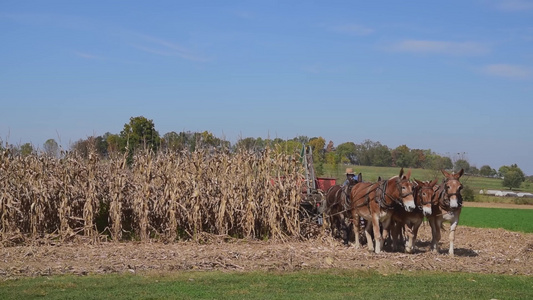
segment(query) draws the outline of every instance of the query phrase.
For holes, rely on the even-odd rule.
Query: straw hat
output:
[[[352,168],[346,168],[346,174],[354,174],[354,172]]]

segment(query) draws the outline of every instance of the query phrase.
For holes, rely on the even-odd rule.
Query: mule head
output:
[[[413,189],[413,185],[410,179],[411,173],[411,169],[405,175],[403,168],[402,168],[398,177],[397,178],[397,183],[399,195],[405,210],[409,212],[413,211],[416,208],[414,200]]]
[[[432,214],[432,207],[433,197],[435,193],[434,189],[437,179],[430,182],[427,181],[423,182],[415,179],[416,185],[414,193],[415,193],[415,203],[423,212],[423,216],[428,216]]]
[[[441,171],[445,177],[443,184],[444,193],[446,201],[449,201],[450,208],[455,208],[459,207],[462,203],[462,198],[461,191],[463,187],[459,179],[464,173],[464,169],[461,169],[458,173],[454,173],[450,174],[444,170]]]

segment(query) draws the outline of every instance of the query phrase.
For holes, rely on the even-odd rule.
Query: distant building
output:
[[[533,194],[531,193],[523,192],[519,192],[521,193],[517,193],[518,198],[519,197],[522,197],[533,198]]]

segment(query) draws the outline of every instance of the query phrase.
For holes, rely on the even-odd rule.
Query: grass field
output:
[[[505,190],[509,189],[502,186],[502,179],[494,178],[479,177],[467,175],[463,175],[460,180],[464,185],[470,187],[474,192],[475,201],[484,202],[497,202],[521,204],[533,204],[533,198],[503,197],[497,197],[484,195],[480,195],[478,191],[487,189],[498,190]],[[350,166],[344,166],[340,165],[336,167],[326,165],[324,168],[324,177],[329,177],[336,178],[338,183],[345,181],[345,168],[350,167],[357,173],[362,172],[364,181],[376,181],[379,176],[383,178],[389,178],[399,174],[400,168],[394,167]],[[439,178],[439,182],[444,177],[440,171],[423,169],[411,169],[412,173],[411,177],[420,180],[431,180],[435,178]],[[529,182],[524,182],[519,189],[514,191],[530,192],[533,193],[533,183]],[[406,172],[408,169],[404,169]]]
[[[393,274],[380,274],[374,271],[338,270],[314,270],[282,273],[256,272],[247,273],[199,272],[186,272],[162,274],[127,275],[92,275],[83,277],[67,276],[28,278],[0,282],[0,299],[7,299],[230,299],[533,299],[533,278],[526,276],[519,276],[460,273],[448,274],[436,272],[419,272],[413,273],[405,272]]]
[[[529,209],[507,209],[485,208],[463,207],[460,219],[459,225],[482,228],[502,228],[508,230],[529,233],[533,233],[533,210]]]

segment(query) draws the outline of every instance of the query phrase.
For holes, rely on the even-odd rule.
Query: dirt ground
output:
[[[251,271],[258,270],[283,271],[332,268],[370,270],[376,270],[384,274],[402,271],[435,270],[450,272],[462,272],[533,275],[533,234],[511,232],[501,229],[483,229],[466,227],[459,225],[456,232],[455,257],[448,257],[448,231],[442,233],[441,253],[433,253],[428,250],[432,232],[427,224],[423,224],[420,229],[416,254],[387,251],[379,254],[371,253],[366,249],[366,245],[359,249],[344,245],[317,227],[314,238],[304,241],[278,241],[230,240],[219,237],[208,237],[206,243],[182,242],[165,244],[157,242],[151,243],[130,242],[120,243],[93,243],[86,241],[48,245],[0,247],[0,280],[25,276],[42,276],[64,274],[141,273],[146,271],[169,272],[183,270]],[[466,207],[494,207],[532,209],[533,205],[516,205],[510,204],[465,202]]]
[[[533,275],[533,234],[527,234],[511,232],[501,229],[481,229],[459,226],[456,235],[455,257],[448,257],[448,234],[444,232],[441,253],[433,253],[429,251],[430,229],[428,225],[423,225],[420,231],[416,253],[387,252],[376,254],[368,252],[365,245],[361,250],[346,246],[327,235],[319,235],[313,239],[305,241],[263,241],[237,240],[225,241],[215,238],[205,244],[183,242],[166,244],[129,242],[123,243],[72,243],[38,246],[17,246],[0,248],[0,278],[4,280],[24,276],[44,276],[62,274],[142,273],[148,271],[164,272],[184,270],[212,270],[235,271],[273,270],[278,271],[331,268],[373,270],[386,274],[402,271],[437,270],[448,272],[462,272]]]

